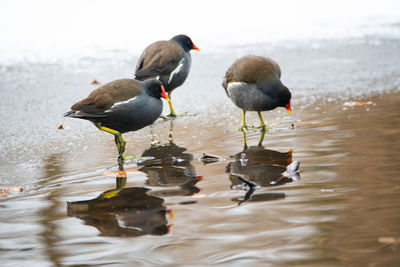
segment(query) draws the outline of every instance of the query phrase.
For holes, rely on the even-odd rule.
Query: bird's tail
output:
[[[65,117],[74,117],[74,113],[76,112],[73,111],[70,111],[66,112],[62,115]]]

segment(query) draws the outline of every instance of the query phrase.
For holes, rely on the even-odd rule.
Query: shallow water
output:
[[[399,39],[367,39],[327,42],[319,42],[313,47],[300,44],[266,49],[259,46],[233,47],[227,52],[204,52],[203,56],[193,54],[193,68],[187,82],[171,96],[177,111],[196,112],[196,116],[179,118],[173,121],[157,121],[153,126],[125,135],[127,142],[127,154],[154,156],[153,160],[138,165],[131,163],[126,166],[127,180],[117,178],[116,148],[112,137],[99,131],[88,122],[69,119],[64,121],[65,130],[58,130],[57,126],[63,122],[61,115],[70,105],[88,94],[95,86],[87,84],[94,77],[103,82],[131,75],[136,58],[117,51],[112,58],[84,59],[74,63],[24,63],[2,66],[0,82],[3,102],[1,106],[1,185],[6,186],[21,186],[23,191],[4,194],[0,201],[0,266],[32,265],[36,266],[113,265],[227,265],[250,264],[254,265],[303,266],[394,266],[399,263],[400,213],[399,161],[400,157],[399,83],[400,72]],[[293,93],[293,116],[282,109],[264,113],[264,119],[270,126],[260,147],[261,131],[251,128],[246,136],[247,148],[243,144],[243,134],[235,130],[241,125],[241,112],[229,102],[220,84],[225,69],[242,53],[266,54],[280,62],[283,72],[283,80]],[[284,179],[281,174],[294,159],[300,161],[300,180]],[[259,184],[259,188],[250,193],[242,188],[238,176]],[[217,163],[204,164],[199,160],[205,152],[225,159]],[[248,113],[248,124],[258,126],[257,114]],[[382,237],[394,237],[394,242],[386,242]]]

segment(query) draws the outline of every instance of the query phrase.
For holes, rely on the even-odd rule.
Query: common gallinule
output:
[[[222,84],[227,94],[235,105],[243,110],[243,125],[240,129],[242,130],[246,128],[245,117],[246,111],[257,111],[261,124],[261,128],[266,128],[261,112],[275,109],[277,107],[285,107],[291,114],[291,94],[287,87],[280,82],[281,72],[279,65],[272,59],[260,56],[248,55],[237,59],[229,68],[226,73]]]
[[[185,35],[178,35],[169,40],[158,41],[150,45],[144,50],[137,63],[136,69],[135,78],[139,80],[145,80],[151,78],[157,78],[162,82],[170,99],[171,97],[171,92],[176,88],[183,84],[187,77],[191,66],[191,56],[189,52],[192,49],[200,51],[198,47],[194,45],[191,39]],[[173,117],[177,117],[171,102],[169,102],[170,109],[170,113],[168,116]]]
[[[125,157],[124,154],[126,142],[121,134],[126,132],[138,130],[153,123],[161,115],[163,108],[163,104],[160,98],[162,97],[169,101],[168,97],[163,86],[159,80],[155,79],[150,79],[143,82],[132,79],[120,79],[108,83],[96,89],[86,98],[78,102],[71,107],[71,111],[66,112],[64,116],[88,120],[94,123],[95,126],[101,130],[115,135],[115,142],[117,146],[119,155],[118,162],[121,167],[124,160],[132,159],[132,157]]]
[[[157,191],[157,196],[188,195],[192,195],[199,192],[201,190],[195,186],[198,182],[202,180],[202,176],[197,176],[195,167],[191,163],[194,159],[193,154],[185,153],[186,148],[178,146],[173,143],[169,143],[163,145],[153,146],[142,153],[142,157],[148,157],[155,158],[152,160],[147,160],[137,165],[144,166],[138,171],[146,173],[147,179],[146,184],[153,187],[159,187],[170,188],[167,190]]]
[[[102,236],[115,236],[132,237],[146,235],[161,235],[168,234],[172,225],[168,225],[167,213],[172,219],[174,216],[173,211],[164,207],[164,199],[153,195],[151,189],[140,187],[129,187],[116,190],[106,190],[95,199],[71,202],[67,202],[67,214],[71,217],[76,217],[82,220],[87,225],[95,227],[99,231]]]
[[[260,140],[257,146],[247,146],[245,132],[243,131],[245,141],[243,151],[236,153],[233,157],[234,161],[229,163],[226,168],[226,172],[229,173],[229,178],[232,184],[231,189],[239,189],[247,191],[244,197],[232,199],[234,201],[239,201],[238,206],[239,205],[248,200],[253,201],[265,201],[279,199],[285,197],[285,194],[279,193],[253,194],[258,188],[282,185],[300,179],[300,175],[286,176],[282,173],[288,169],[292,162],[292,149],[285,153],[267,149],[262,146],[262,141],[266,131],[261,132]]]

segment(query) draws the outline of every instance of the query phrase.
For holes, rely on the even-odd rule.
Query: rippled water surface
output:
[[[88,122],[69,119],[64,120],[64,130],[56,129],[63,121],[61,114],[96,87],[87,83],[94,78],[104,82],[131,75],[136,58],[120,52],[113,52],[112,56],[99,59],[87,58],[74,63],[23,63],[0,66],[1,105],[0,182],[9,192],[3,192],[0,201],[0,266],[23,266],[142,265],[219,265],[326,266],[396,266],[400,261],[400,203],[400,188],[398,184],[400,173],[400,115],[399,102],[400,68],[399,39],[366,39],[316,43],[313,47],[302,44],[265,49],[261,46],[231,47],[230,52],[205,52],[193,55],[193,68],[187,82],[172,95],[177,112],[188,111],[198,115],[169,121],[158,120],[153,126],[126,135],[128,155],[151,156],[152,160],[126,166],[127,179],[117,177],[116,149],[112,136],[99,131]],[[270,127],[263,138],[261,131],[251,128],[246,135],[236,130],[241,124],[241,113],[226,97],[220,83],[224,72],[234,59],[244,53],[267,54],[281,63],[284,82],[293,92],[293,116],[282,109],[264,113],[264,119]],[[285,178],[281,174],[295,159],[300,162],[300,179]],[[199,160],[205,153],[223,158],[220,162],[205,164]],[[258,188],[252,192],[247,191],[239,177],[257,184]],[[256,114],[248,113],[248,123],[257,126],[259,122]],[[22,186],[23,192],[14,192],[9,188]]]

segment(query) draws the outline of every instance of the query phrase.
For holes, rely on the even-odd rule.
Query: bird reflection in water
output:
[[[90,200],[71,202],[67,202],[67,210],[68,216],[73,216],[83,220],[86,225],[96,227],[102,236],[127,236],[132,237],[146,235],[163,235],[169,233],[170,227],[165,214],[169,214],[172,219],[174,216],[172,210],[168,210],[163,204],[164,200],[156,196],[151,195],[152,191],[149,188],[137,187],[124,188],[126,184],[126,177],[116,177],[116,189],[105,191],[96,198]]]
[[[177,146],[173,141],[172,135],[173,127],[173,121],[171,121],[171,127],[169,137],[169,143],[161,145],[154,145],[142,153],[142,157],[153,158],[152,160],[147,160],[137,164],[142,167],[138,170],[145,173],[148,179],[146,182],[148,186],[155,187],[169,188],[165,190],[159,190],[155,192],[158,196],[164,197],[171,196],[189,196],[199,192],[201,190],[195,185],[204,178],[196,175],[195,167],[191,163],[194,158],[193,154],[185,153],[186,148]]]
[[[242,189],[247,191],[245,196],[243,197],[232,199],[236,202],[239,202],[239,205],[246,201],[265,201],[285,198],[285,193],[277,193],[253,194],[255,190],[261,187],[266,187],[282,185],[289,182],[292,182],[294,179],[283,176],[282,173],[286,171],[287,166],[292,163],[292,150],[282,153],[277,151],[266,149],[262,146],[265,134],[265,131],[261,131],[260,141],[257,146],[247,146],[246,133],[243,131],[244,139],[244,146],[243,150],[233,156],[234,161],[229,163],[226,168],[226,172],[229,173],[229,178],[232,184],[231,189]]]
[[[155,235],[163,235],[169,233],[170,226],[165,214],[169,214],[170,218],[174,218],[174,213],[163,205],[164,201],[163,197],[172,196],[186,196],[193,195],[201,190],[195,185],[202,180],[202,176],[196,176],[195,169],[190,163],[195,157],[191,154],[183,152],[188,149],[177,146],[173,143],[172,136],[173,125],[171,121],[171,127],[169,139],[169,144],[154,146],[143,152],[142,158],[147,160],[136,162],[140,167],[139,171],[143,172],[147,175],[148,179],[146,183],[150,187],[167,187],[166,189],[156,190],[150,190],[149,188],[135,187],[126,188],[127,177],[124,168],[124,163],[120,164],[118,174],[116,178],[116,189],[105,191],[96,198],[91,200],[72,202],[67,202],[68,210],[68,216],[74,216],[84,221],[86,225],[94,226],[100,231],[101,235],[108,236],[128,236]],[[195,203],[195,201],[187,201],[179,204],[190,204]]]

